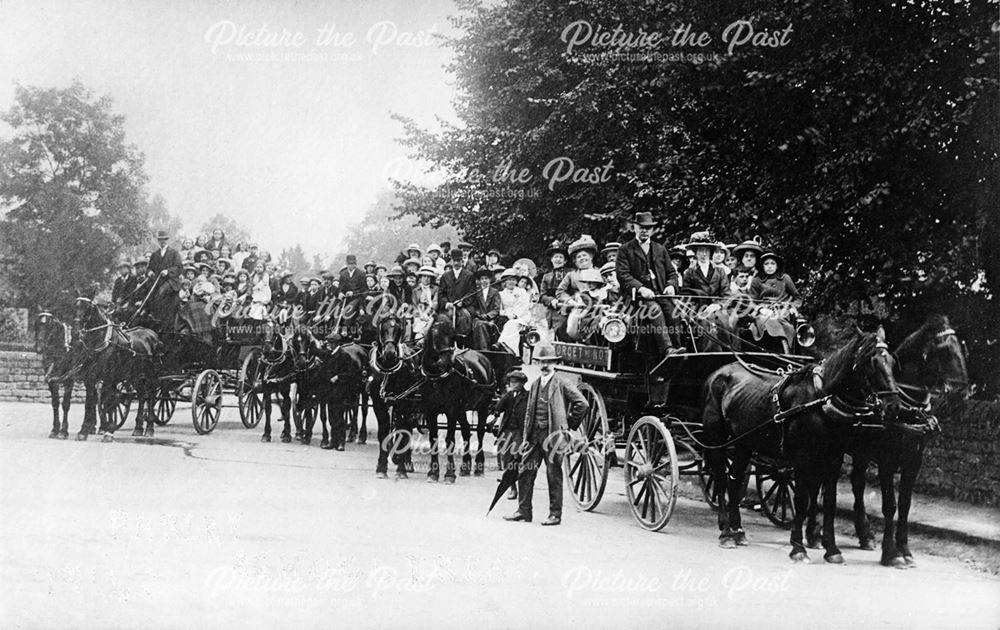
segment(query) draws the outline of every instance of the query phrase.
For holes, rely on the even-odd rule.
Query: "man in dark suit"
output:
[[[349,328],[357,322],[359,313],[364,304],[363,294],[367,289],[365,281],[365,275],[357,266],[357,257],[353,254],[347,254],[346,259],[346,268],[340,271],[338,282],[338,289],[344,300],[342,306],[344,313],[342,320],[342,325]]]
[[[663,246],[651,240],[652,229],[657,225],[650,212],[638,212],[632,221],[635,238],[625,243],[620,249],[615,263],[615,267],[621,293],[627,306],[642,307],[646,320],[640,323],[648,326],[656,341],[660,355],[669,355],[684,351],[683,348],[673,348],[666,314],[654,299],[659,296],[673,296],[676,292],[678,275]]]
[[[179,252],[168,245],[170,235],[164,230],[158,230],[156,236],[159,247],[151,253],[147,269],[147,276],[156,288],[150,299],[150,309],[154,317],[158,320],[161,332],[174,332],[176,325],[176,319],[180,303],[178,295],[181,283],[180,279],[183,273],[183,264]]]
[[[563,470],[562,459],[569,446],[569,430],[578,426],[589,410],[589,404],[575,385],[555,374],[554,363],[559,360],[552,346],[542,345],[535,350],[534,359],[541,364],[541,375],[531,386],[527,400],[523,435],[523,440],[527,445],[520,450],[530,449],[523,455],[519,470],[518,482],[519,508],[513,515],[504,517],[508,521],[532,521],[532,509],[533,486],[540,464],[545,460],[549,495],[549,517],[541,524],[548,526],[561,524]]]
[[[472,317],[472,332],[471,347],[476,350],[488,350],[499,338],[499,331],[507,319],[500,316],[501,305],[499,292],[491,286],[493,273],[488,268],[479,268],[474,275],[477,285],[477,289],[470,300],[469,310]]]
[[[112,301],[118,307],[122,307],[126,302],[132,299],[133,293],[138,285],[138,281],[132,272],[132,264],[127,260],[123,260],[118,267],[119,275],[115,280],[112,291]]]
[[[439,281],[438,302],[438,320],[454,321],[456,335],[466,337],[471,331],[471,315],[468,309],[475,287],[475,281],[472,272],[465,267],[463,254],[461,250],[456,249],[451,252],[451,265],[444,273]]]

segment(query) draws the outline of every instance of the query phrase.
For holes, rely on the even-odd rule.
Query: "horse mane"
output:
[[[844,385],[846,381],[854,371],[859,358],[871,352],[875,346],[875,335],[871,333],[863,333],[856,336],[845,346],[835,351],[823,361],[823,371],[824,389],[828,392],[834,392]]]
[[[947,316],[939,314],[931,314],[927,318],[924,324],[918,329],[906,337],[895,350],[895,354],[900,358],[917,356],[920,352],[929,337],[949,328],[950,324]]]

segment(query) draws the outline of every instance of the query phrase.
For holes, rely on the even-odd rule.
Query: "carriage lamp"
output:
[[[803,319],[799,319],[795,334],[797,343],[802,347],[806,348],[810,347],[815,343],[816,337],[815,329]]]
[[[608,342],[615,344],[620,342],[625,339],[627,332],[627,326],[625,322],[621,317],[613,316],[605,319],[601,324],[601,333]]]
[[[538,344],[541,340],[541,334],[536,330],[533,329],[525,334],[524,339],[525,344],[529,347],[532,347]]]

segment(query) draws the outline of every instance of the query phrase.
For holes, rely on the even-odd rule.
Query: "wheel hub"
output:
[[[646,463],[638,466],[637,469],[637,476],[641,479],[645,479],[653,475],[654,467],[650,464]]]

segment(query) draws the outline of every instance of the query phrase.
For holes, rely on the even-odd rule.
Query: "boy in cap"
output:
[[[524,388],[527,381],[526,374],[518,369],[509,373],[507,377],[507,388],[505,392],[496,403],[492,412],[498,420],[494,428],[494,433],[497,438],[496,445],[499,468],[502,472],[517,466],[520,455],[520,448],[522,441],[525,415],[527,407],[527,393]],[[517,490],[516,485],[511,487],[508,499],[517,500]]]

